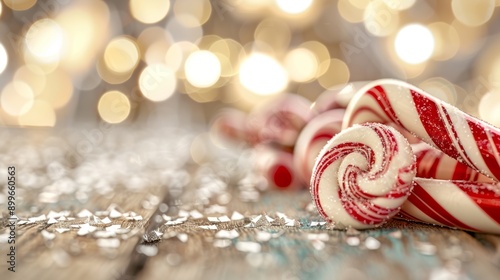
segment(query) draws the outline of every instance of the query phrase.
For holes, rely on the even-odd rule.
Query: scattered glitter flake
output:
[[[117,210],[113,208],[109,213],[109,217],[112,218],[118,218],[123,216],[123,214]]]
[[[288,218],[284,213],[280,212],[276,212],[277,217],[281,219],[284,219]]]
[[[47,224],[51,225],[52,224],[58,223],[58,222],[55,218],[51,217],[47,222]]]
[[[89,210],[85,209],[81,210],[77,215],[77,217],[81,218],[88,217],[92,216],[93,215]]]
[[[348,227],[346,231],[346,235],[351,236],[356,236],[360,235],[360,231],[357,230],[351,227]]]
[[[164,214],[162,214],[162,218],[166,221],[171,221],[172,219],[172,217]]]
[[[352,237],[348,237],[347,236],[346,241],[349,246],[359,246],[360,243],[360,239],[358,237],[350,236]]]
[[[143,239],[147,242],[152,242],[160,240],[164,234],[157,229],[143,235]]]
[[[58,218],[58,221],[65,221],[68,219],[64,216],[62,216]]]
[[[416,250],[423,255],[433,255],[435,254],[437,250],[436,246],[430,243],[426,242],[416,242],[415,245]]]
[[[90,224],[82,224],[84,225],[80,225],[80,229],[78,230],[77,235],[81,236],[86,235],[93,232],[97,229],[97,227],[89,225]]]
[[[236,211],[234,211],[231,216],[231,220],[235,221],[238,220],[243,220],[244,218],[244,216],[240,213]]]
[[[168,226],[174,225],[178,225],[183,223],[186,221],[179,219],[174,220],[168,221],[164,224]]]
[[[325,248],[325,244],[324,242],[320,240],[315,239],[311,241],[311,243],[316,250],[320,251],[324,249]]]
[[[326,233],[308,233],[307,238],[309,240],[313,240],[328,241],[329,239],[329,235]]]
[[[138,221],[144,220],[142,219],[144,218],[140,215],[136,216],[135,217],[134,215],[133,220]]]
[[[110,224],[112,222],[109,217],[106,217],[100,221],[104,224]]]
[[[230,222],[231,220],[228,216],[224,215],[225,216],[218,217],[219,222]]]
[[[99,238],[106,238],[115,237],[116,235],[117,234],[113,231],[96,231],[93,233],[94,237]]]
[[[118,248],[120,245],[120,240],[117,238],[99,238],[101,239],[97,239],[97,246],[101,247],[102,248]]]
[[[241,241],[237,243],[236,244],[236,249],[243,252],[256,253],[260,252],[261,250],[261,246],[260,244],[256,242],[246,241]]]
[[[60,233],[62,233],[70,231],[70,229],[66,228],[56,228],[55,230]]]
[[[47,214],[47,218],[58,218],[63,216],[65,214],[61,212],[56,212],[52,210]]]
[[[256,240],[260,242],[265,242],[269,241],[272,237],[272,234],[268,232],[264,231],[257,231],[256,234]]]
[[[216,217],[207,217],[208,221],[213,222],[219,222],[219,219]]]
[[[51,233],[45,230],[42,230],[41,233],[44,239],[47,240],[53,240],[55,238],[55,234],[53,233]]]
[[[26,220],[20,220],[18,223],[18,225],[23,225],[28,223],[28,221]]]
[[[311,222],[310,227],[313,227],[322,226],[326,224],[326,222],[312,221]]]
[[[103,211],[95,211],[94,215],[99,216],[105,216],[109,215],[109,211],[105,210]]]
[[[390,232],[389,235],[390,236],[394,238],[401,239],[402,237],[402,232],[399,230],[395,230],[397,231]]]
[[[105,230],[108,231],[115,232],[116,230],[121,228],[121,225],[113,225],[106,227]]]
[[[143,245],[139,245],[137,248],[137,250],[138,252],[143,254],[149,257],[151,257],[156,256],[158,252],[158,248],[157,246]]]
[[[187,234],[183,233],[179,233],[178,235],[177,233],[177,238],[182,242],[184,243],[188,241],[188,237],[189,238]]]
[[[275,219],[267,215],[265,215],[265,220],[266,218],[267,222],[272,223],[274,220]]]
[[[200,225],[199,228],[210,230],[216,230],[218,229],[216,225]]]
[[[251,220],[252,223],[256,224],[261,220],[262,216],[263,215],[260,215],[253,217]]]
[[[224,248],[229,247],[232,243],[232,241],[228,239],[217,239],[213,241],[213,246],[219,248]]]
[[[178,216],[181,217],[189,217],[190,215],[190,213],[188,211],[184,210],[179,210]]]
[[[94,215],[94,216],[88,218],[88,222],[90,223],[97,224],[101,224],[103,223],[101,219],[98,217]]]
[[[380,241],[373,237],[369,236],[369,238],[368,236],[364,242],[365,247],[370,250],[375,250],[379,249],[381,245]]]
[[[255,226],[255,224],[253,223],[249,223],[243,226],[246,228],[254,228]]]
[[[229,231],[227,230],[222,230],[218,231],[215,235],[215,238],[219,238],[232,239],[239,237],[239,233],[235,230],[234,229]]]
[[[285,226],[290,227],[292,227],[296,226],[296,222],[295,219],[290,219],[285,217]]]
[[[194,219],[200,219],[204,217],[203,214],[202,215],[199,211],[195,210],[191,210],[193,211],[190,211],[189,215]]]

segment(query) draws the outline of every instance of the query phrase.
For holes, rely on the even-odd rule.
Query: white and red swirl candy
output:
[[[397,214],[410,193],[415,172],[415,160],[409,143],[396,129],[379,123],[368,123],[343,130],[331,139],[321,151],[315,163],[311,180],[311,191],[312,197],[320,214],[326,219],[337,224],[359,228],[369,228],[382,224]]]
[[[322,113],[313,118],[301,131],[295,145],[293,153],[293,162],[299,178],[306,184],[309,182],[316,158],[323,147],[332,137],[341,131],[345,109],[334,109]]]

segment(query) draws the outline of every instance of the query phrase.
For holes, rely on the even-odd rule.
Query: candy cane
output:
[[[469,230],[500,233],[500,183],[490,183],[414,178],[415,166],[408,163],[414,157],[406,152],[407,148],[403,136],[394,129],[388,129],[385,125],[371,123],[345,130],[333,138],[324,148],[316,161],[311,180],[311,192],[319,212],[328,220],[359,228],[371,227],[382,223],[399,211],[399,205],[403,209],[400,214],[404,218],[455,227]],[[368,85],[359,92],[348,106],[344,123],[346,127],[353,124],[373,121],[384,122],[392,122],[410,131],[428,143],[477,170],[498,180],[500,171],[498,165],[500,138],[499,129],[463,113],[454,107],[440,101],[412,86],[402,82],[390,80],[381,80]],[[397,197],[391,193],[395,191],[399,193]],[[362,127],[362,132],[357,132]]]
[[[485,122],[477,119],[438,99],[409,84],[395,80],[379,80],[367,85],[359,91],[348,106],[344,121],[344,128],[356,123],[371,122],[392,122],[415,134],[419,138],[455,159],[488,176],[500,180],[500,130]]]

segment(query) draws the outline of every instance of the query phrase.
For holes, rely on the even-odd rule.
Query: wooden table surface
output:
[[[252,171],[247,161],[248,150],[223,151],[197,162],[188,156],[190,152],[182,143],[170,150],[157,151],[162,138],[133,136],[136,141],[130,141],[120,132],[109,133],[100,147],[76,160],[58,151],[74,144],[65,137],[30,136],[30,141],[9,140],[0,150],[3,156],[0,166],[4,170],[11,165],[16,165],[18,182],[16,193],[16,272],[7,271],[9,224],[6,189],[1,197],[0,248],[1,252],[0,279],[283,279],[500,279],[500,236],[468,232],[394,219],[380,228],[369,230],[337,229],[325,223],[313,209],[308,190],[286,191],[266,189],[260,177]],[[157,156],[169,156],[163,161],[157,161]]]

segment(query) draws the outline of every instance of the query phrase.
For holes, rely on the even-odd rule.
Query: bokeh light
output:
[[[479,103],[479,112],[480,118],[484,120],[497,127],[500,127],[500,92],[494,91],[493,92],[489,92],[484,95],[481,99]]]
[[[364,11],[363,18],[364,24],[367,31],[376,36],[382,37],[387,36],[391,34],[396,30],[399,25],[399,14],[388,6],[386,4],[383,0],[375,0],[368,3]]]
[[[8,55],[4,46],[0,42],[0,74],[2,74],[5,70],[8,64]]]
[[[127,73],[133,70],[137,65],[139,61],[139,52],[138,48],[136,44],[131,38],[127,37],[120,37],[116,38],[109,42],[104,52],[104,61],[106,65],[110,70],[120,74]]]
[[[311,5],[313,1],[314,0],[276,0],[276,3],[279,8],[283,11],[289,14],[299,14],[305,12]]]
[[[170,0],[130,0],[129,5],[130,11],[133,17],[139,21],[146,24],[151,24],[156,23],[165,18],[170,8]]]
[[[46,75],[43,70],[35,65],[28,66],[24,65],[18,69],[15,73],[13,79],[15,81],[20,81],[24,82],[29,85],[34,95],[34,96],[38,96],[44,89],[47,82]]]
[[[178,42],[173,44],[168,50],[165,56],[165,65],[176,72],[177,72],[180,77],[183,77],[184,73],[184,67],[185,61],[190,54],[198,50],[199,50],[198,46],[190,42],[182,41],[184,42]]]
[[[53,62],[59,60],[63,49],[64,39],[64,32],[56,21],[49,19],[41,19],[32,24],[26,34],[25,43],[28,50],[36,59],[42,62]]]
[[[58,69],[50,73],[45,76],[45,84],[43,89],[37,97],[37,99],[46,101],[52,108],[56,109],[63,108],[69,102],[73,95],[74,90],[71,78],[68,73]]]
[[[322,63],[326,63],[329,65],[327,71],[323,75],[318,78],[318,82],[326,89],[339,88],[345,85],[349,80],[350,76],[350,72],[348,67],[346,63],[339,59],[334,58],[330,60]]]
[[[412,7],[415,4],[416,0],[383,0],[386,5],[390,8],[394,10],[399,10],[399,11],[408,9]],[[363,1],[365,0],[361,0]]]
[[[8,114],[12,116],[18,116],[24,114],[30,110],[33,105],[34,101],[34,95],[29,85],[24,82],[20,81],[13,81],[5,86],[1,92],[0,101],[2,109]]]
[[[148,66],[144,68],[140,75],[139,80],[139,87],[144,97],[152,101],[157,102],[163,101],[169,98],[175,92],[177,85],[177,81],[174,70],[163,64],[154,64]]]
[[[290,77],[290,79],[296,82],[306,82],[310,81],[315,78],[318,71],[318,62],[316,57],[313,52],[305,48],[297,48],[292,50],[286,55],[284,63]]]
[[[359,8],[352,3],[351,2],[353,1],[345,0],[339,0],[337,3],[337,8],[340,15],[343,19],[351,23],[358,23],[363,21],[364,13],[364,6],[363,8]]]
[[[462,23],[468,26],[477,26],[481,25],[485,23],[491,18],[495,8],[495,0],[477,0],[473,1],[467,0],[452,0],[451,5],[454,16]]]
[[[100,98],[98,104],[98,112],[101,119],[109,123],[113,124],[117,124],[123,122],[129,116],[131,109],[131,105],[129,100],[127,96],[121,92],[113,90],[115,91],[109,91],[103,94]]]
[[[433,35],[428,28],[420,24],[412,24],[402,27],[396,36],[394,45],[398,57],[403,61],[410,64],[419,64],[428,60],[433,54],[435,44]]]
[[[187,81],[191,84],[196,87],[202,88],[206,88],[212,86],[219,80],[221,72],[221,64],[217,56],[210,52],[205,50],[202,50],[191,53],[187,59],[185,65],[185,74]]]
[[[429,25],[429,28],[433,34],[433,36],[435,39],[435,48],[432,57],[433,59],[442,61],[450,59],[455,56],[460,48],[460,39],[456,29],[452,26],[444,22],[436,22]]]
[[[18,121],[19,125],[24,126],[54,127],[55,126],[57,119],[55,111],[49,103],[42,100],[35,100],[32,106],[27,112],[23,114],[18,117]]]
[[[6,6],[15,11],[23,11],[29,9],[35,5],[37,1],[38,0],[3,0]]]
[[[286,71],[280,63],[273,58],[263,53],[252,53],[241,65],[239,75],[239,79],[244,88],[254,93],[261,95],[269,95],[278,93],[284,90],[288,84],[288,76]]]
[[[180,1],[175,1],[173,9],[175,16],[179,18],[185,26],[189,26],[195,22],[200,25],[202,25],[208,21],[212,12],[212,6],[209,0],[184,0]],[[195,21],[187,20],[181,15],[189,15],[197,20]],[[190,27],[195,27],[194,25]]]
[[[166,26],[166,30],[169,34],[172,41],[177,42],[187,41],[188,42],[194,43],[201,39],[203,35],[203,29],[199,20],[195,17],[189,14],[183,14],[176,17],[173,17],[169,19]]]

